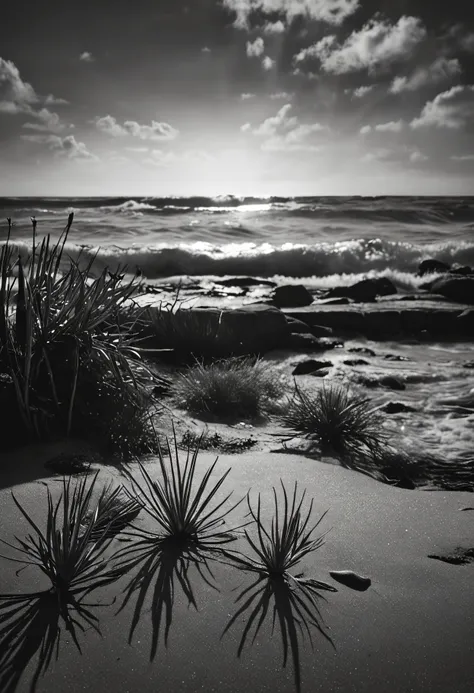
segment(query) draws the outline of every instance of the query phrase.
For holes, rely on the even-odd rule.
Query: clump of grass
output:
[[[151,532],[134,527],[134,531],[146,544],[151,540],[170,540],[179,544],[197,544],[201,546],[222,544],[233,540],[233,535],[225,526],[225,517],[239,505],[239,501],[227,510],[223,509],[233,492],[220,501],[216,498],[229,473],[230,469],[218,478],[214,484],[210,482],[217,463],[217,459],[206,471],[199,483],[196,477],[196,467],[200,449],[199,444],[192,450],[188,448],[185,463],[180,460],[175,434],[173,447],[167,440],[168,464],[160,447],[158,461],[161,479],[153,479],[143,465],[139,463],[140,472],[143,482],[139,482],[130,470],[123,470],[132,485],[132,490],[126,490],[129,498],[139,502],[157,527]],[[140,540],[130,550],[126,549],[127,553],[140,547]]]
[[[247,501],[250,517],[256,528],[257,538],[253,539],[245,529],[246,539],[256,555],[256,559],[235,553],[234,555],[240,567],[270,578],[279,578],[296,582],[301,579],[301,575],[293,576],[290,572],[309,554],[319,549],[324,543],[324,534],[315,536],[314,533],[328,512],[323,513],[315,524],[310,523],[313,507],[313,499],[307,509],[303,511],[303,505],[306,493],[304,490],[299,498],[296,481],[291,499],[282,481],[281,482],[283,499],[279,499],[276,489],[273,487],[274,511],[270,527],[266,527],[262,517],[260,493],[258,497],[256,510],[253,508],[248,494]],[[309,582],[314,586],[334,591],[329,585],[310,579]]]
[[[209,364],[198,362],[187,370],[177,376],[170,389],[170,393],[178,406],[195,414],[215,417],[219,419],[239,419],[250,420],[266,416],[276,408],[276,401],[283,395],[283,386],[278,375],[261,360],[250,357],[239,357],[215,361]]]
[[[103,270],[96,279],[91,279],[94,257],[82,268],[68,256],[65,247],[73,220],[72,213],[63,232],[54,245],[48,235],[38,244],[36,236],[36,221],[32,218],[33,240],[28,266],[15,256],[15,246],[10,241],[11,223],[10,219],[7,239],[0,251],[0,373],[9,378],[0,387],[0,405],[6,412],[13,411],[11,418],[17,438],[41,438],[67,433],[88,434],[90,421],[88,410],[95,417],[97,430],[102,419],[86,405],[90,393],[99,393],[120,416],[118,405],[134,407],[146,389],[144,381],[153,379],[149,371],[146,376],[137,341],[137,317],[129,305],[137,289],[134,280],[124,282],[124,275]],[[108,434],[107,424],[99,431],[103,435]]]
[[[320,445],[323,451],[335,454],[343,460],[354,457],[374,456],[385,445],[386,437],[383,428],[383,418],[377,408],[371,405],[370,400],[341,386],[332,385],[322,387],[315,395],[296,387],[295,393],[288,406],[281,416],[282,424],[296,433],[301,433]]]
[[[1,556],[9,560],[39,568],[51,582],[51,588],[58,598],[67,600],[70,594],[85,594],[98,587],[114,581],[120,576],[120,569],[111,567],[105,555],[111,541],[110,532],[111,527],[126,524],[130,518],[131,506],[117,502],[117,496],[110,496],[110,489],[100,495],[99,501],[93,502],[93,495],[96,485],[98,473],[89,482],[86,476],[73,487],[70,479],[63,481],[63,489],[59,500],[54,503],[50,489],[47,489],[47,506],[46,529],[42,530],[12,493],[13,500],[33,531],[23,540],[16,538],[16,545],[0,540],[3,544],[23,555],[19,559],[8,556]]]

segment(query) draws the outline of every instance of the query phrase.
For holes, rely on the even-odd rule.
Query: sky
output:
[[[474,194],[474,3],[466,0],[280,0],[50,0],[40,3],[18,0],[3,7],[0,28],[0,195],[17,196],[309,195]]]

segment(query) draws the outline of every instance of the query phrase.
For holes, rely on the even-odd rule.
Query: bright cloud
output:
[[[59,133],[72,126],[65,123],[61,120],[58,114],[50,111],[46,108],[43,108],[38,111],[30,113],[38,120],[35,122],[28,122],[23,124],[23,128],[54,133]]]
[[[0,110],[5,113],[13,113],[30,112],[33,105],[39,101],[39,98],[31,84],[24,81],[21,77],[18,69],[13,62],[0,58]]]
[[[270,56],[265,56],[262,61],[262,65],[265,71],[271,70],[274,66],[276,61],[269,57]]]
[[[178,136],[179,131],[169,124],[162,122],[152,121],[151,125],[142,125],[135,121],[125,121],[122,125],[118,123],[115,117],[108,115],[103,117],[97,117],[94,121],[97,129],[104,133],[113,137],[132,136],[144,140],[158,141],[161,140],[173,140]]]
[[[474,122],[474,85],[459,85],[453,87],[447,91],[440,93],[433,100],[426,103],[419,117],[414,119],[410,124],[413,129],[425,127],[433,127],[453,129],[457,129],[461,128],[469,122]]]
[[[426,36],[426,29],[419,18],[408,16],[402,16],[395,25],[388,21],[376,18],[372,19],[359,30],[352,33],[343,44],[338,44],[335,36],[326,36],[317,43],[301,51],[293,58],[297,64],[316,57],[321,63],[322,69],[328,73],[343,74],[367,69],[370,73],[381,70],[395,62],[405,60],[411,56],[415,48]]]
[[[271,21],[266,22],[262,28],[265,34],[277,34],[285,32],[285,24],[280,20],[275,22],[269,22]]]
[[[275,100],[283,100],[287,101],[292,99],[294,95],[287,92],[281,91],[283,92],[277,92],[270,94],[270,99]]]
[[[249,100],[255,98],[256,95],[253,93],[242,93],[240,97],[242,101],[243,100]]]
[[[95,61],[95,59],[92,54],[88,51],[85,51],[80,54],[79,59],[79,60],[83,62],[90,63]]]
[[[418,67],[410,76],[396,77],[393,81],[389,89],[390,93],[397,94],[406,91],[415,91],[426,86],[432,85],[449,79],[461,73],[461,66],[458,59],[451,59],[441,56],[430,65],[425,67]]]
[[[241,127],[242,132],[248,132],[256,136],[264,138],[261,148],[267,151],[293,151],[302,150],[313,151],[319,148],[314,145],[308,144],[307,140],[312,134],[320,132],[327,128],[319,123],[312,123],[308,124],[300,123],[298,118],[290,114],[292,108],[291,104],[285,104],[277,113],[277,114],[266,119],[260,125],[253,127],[248,123]]]
[[[51,134],[45,135],[22,135],[21,138],[26,141],[38,144],[43,144],[56,153],[56,155],[79,161],[98,161],[97,157],[89,151],[84,143],[77,141],[73,135],[62,137]]]
[[[265,48],[264,41],[261,37],[257,37],[254,42],[248,41],[246,45],[246,53],[249,58],[254,57],[259,57],[263,55]]]
[[[374,126],[369,125],[363,126],[360,130],[360,134],[364,135],[373,132],[400,132],[403,130],[405,123],[401,120],[396,121],[392,121],[385,123],[378,124]]]
[[[413,163],[420,163],[428,160],[430,158],[418,150],[415,150],[410,153],[409,160]]]
[[[361,86],[357,88],[354,89],[352,93],[354,98],[358,98],[358,99],[362,98],[372,91],[374,87],[373,85],[368,85],[370,86]]]
[[[223,5],[237,16],[233,25],[240,29],[248,29],[251,16],[257,12],[265,15],[282,14],[289,23],[296,17],[305,17],[312,20],[320,21],[339,26],[346,18],[354,13],[360,7],[360,0],[223,0]]]

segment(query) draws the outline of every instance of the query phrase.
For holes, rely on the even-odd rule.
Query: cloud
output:
[[[253,128],[248,122],[241,127],[241,131],[250,133],[255,136],[264,138],[261,148],[267,151],[295,151],[299,150],[314,151],[319,148],[307,142],[308,138],[313,134],[325,130],[325,126],[318,123],[302,124],[297,117],[290,114],[292,108],[291,104],[286,104],[279,109],[276,115],[268,118],[259,125]]]
[[[23,127],[39,130],[57,132],[64,130],[67,126],[61,122],[57,114],[51,112],[46,108],[40,108],[41,103],[48,105],[56,104],[61,105],[69,103],[51,94],[45,97],[38,95],[32,85],[23,80],[17,67],[13,62],[0,58],[0,113],[14,115],[23,114],[38,120],[33,123],[26,123]]]
[[[345,19],[353,14],[360,7],[360,0],[223,0],[223,6],[236,15],[234,26],[240,29],[249,29],[249,21],[252,15],[257,14],[270,15],[281,14],[290,23],[297,17],[302,17],[306,19],[320,21],[339,26]]]
[[[44,102],[46,106],[48,106],[69,105],[69,101],[65,99],[56,97],[54,95],[50,94],[45,98]]]
[[[465,155],[456,155],[450,156],[451,160],[461,162],[470,161],[474,161],[474,154],[469,154]]]
[[[242,93],[240,97],[241,100],[249,100],[255,98],[256,95],[253,93]]]
[[[408,59],[412,54],[415,48],[426,36],[426,30],[420,19],[412,16],[402,16],[395,25],[386,20],[374,18],[367,23],[359,31],[353,31],[343,44],[338,44],[335,36],[326,36],[317,43],[301,51],[294,58],[295,63],[299,63],[316,58],[321,62],[321,67],[325,72],[337,74],[345,74],[362,70],[367,70],[372,73],[378,70],[386,69],[391,63]]]
[[[37,120],[37,122],[27,122],[23,124],[23,128],[54,133],[59,133],[68,128],[73,127],[72,125],[68,125],[61,120],[58,114],[50,111],[46,108],[42,108],[41,110],[31,113]]]
[[[430,158],[429,157],[418,150],[416,150],[411,152],[409,159],[412,163],[420,163],[428,160]]]
[[[286,27],[282,21],[278,20],[279,21],[273,22],[267,21],[262,28],[265,34],[276,34],[283,33]]]
[[[367,152],[361,159],[362,162],[369,163],[376,161],[384,161],[393,158],[394,154],[393,150],[385,148],[378,148],[370,152]]]
[[[48,148],[56,153],[56,155],[79,161],[98,161],[98,157],[91,153],[83,142],[78,142],[73,135],[62,137],[51,134],[45,135],[22,135],[21,139],[38,144],[45,144]]]
[[[409,125],[414,129],[425,127],[434,127],[452,129],[460,129],[468,122],[474,120],[474,85],[459,85],[453,87],[447,91],[438,94],[433,100],[426,103],[419,117],[414,119]]]
[[[285,100],[287,101],[292,99],[294,95],[287,92],[281,91],[282,92],[277,92],[270,94],[270,99],[275,100]]]
[[[262,59],[262,64],[263,68],[267,71],[272,69],[276,63],[277,62],[268,56],[265,56],[263,60]]]
[[[379,132],[401,132],[406,124],[401,120],[396,121],[391,121],[386,123],[378,124],[374,126],[369,125],[363,126],[360,130],[360,134],[365,135],[370,133],[374,131]]]
[[[38,103],[39,98],[31,84],[24,81],[21,77],[18,69],[13,62],[0,58],[0,110],[5,113],[11,113],[30,112],[32,105]]]
[[[204,46],[201,50],[202,53],[210,53],[212,52],[210,48],[206,46]]]
[[[263,55],[265,48],[264,41],[261,37],[257,37],[254,42],[248,41],[246,45],[246,53],[248,58],[255,57],[259,57]]]
[[[94,56],[88,51],[85,51],[80,54],[79,59],[79,60],[83,62],[90,63],[94,62],[95,60]]]
[[[357,88],[355,88],[352,92],[354,98],[358,98],[358,99],[362,98],[372,91],[374,87],[374,85],[371,85],[367,86],[361,86]],[[349,92],[352,90],[348,90]]]
[[[410,76],[396,77],[391,84],[389,90],[390,93],[397,94],[406,91],[415,91],[421,88],[442,82],[461,73],[461,66],[459,60],[455,58],[451,59],[441,56],[429,66],[417,68]]]
[[[125,121],[122,125],[118,123],[115,117],[108,115],[103,117],[96,117],[94,122],[98,130],[110,136],[115,137],[132,136],[144,140],[158,141],[161,140],[169,141],[175,139],[180,132],[168,123],[152,121],[151,125],[142,125],[135,121]]]

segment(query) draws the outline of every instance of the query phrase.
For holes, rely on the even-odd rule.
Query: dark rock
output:
[[[404,384],[402,380],[394,376],[383,376],[379,381],[381,385],[393,390],[397,390],[402,391],[406,389],[406,385]]]
[[[222,280],[216,280],[215,283],[223,286],[232,287],[237,287],[244,288],[254,286],[266,286],[272,288],[278,286],[275,282],[268,280],[258,279],[250,277],[236,277]]]
[[[388,278],[372,278],[362,280],[353,285],[346,287],[337,287],[328,291],[325,298],[333,298],[346,297],[358,302],[374,302],[377,296],[383,296],[396,294],[397,290],[393,283]]]
[[[314,325],[309,328],[309,330],[314,336],[319,337],[330,337],[334,334],[332,328],[324,326],[316,325]]]
[[[423,276],[427,274],[440,273],[444,273],[450,269],[449,265],[441,261],[434,259],[428,259],[421,262],[418,268],[418,276]]]
[[[315,371],[332,367],[332,362],[328,361],[319,361],[311,359],[298,363],[294,369],[291,375],[300,375],[313,374]]]
[[[351,570],[341,570],[339,571],[330,571],[330,575],[334,580],[354,590],[361,591],[366,591],[371,585],[371,579],[360,575]]]
[[[449,274],[465,276],[465,275],[469,275],[473,274],[473,271],[471,267],[467,266],[454,265],[448,272]]]
[[[271,350],[285,347],[290,333],[285,315],[277,308],[260,303],[256,303],[232,310],[220,310],[216,308],[195,308],[178,311],[165,322],[163,333],[157,334],[153,329],[143,335],[147,340],[144,346],[152,348],[173,348],[175,354],[214,355],[220,356],[264,353]],[[160,315],[158,307],[155,312]],[[156,308],[150,308],[152,313]]]
[[[404,361],[411,361],[408,357],[396,354],[385,354],[383,358],[386,360],[393,361],[401,362]]]
[[[301,320],[294,318],[290,316],[286,316],[286,319],[292,334],[303,333],[307,334],[311,332],[311,328],[306,323]]]
[[[348,359],[343,361],[344,365],[351,366],[370,365],[368,364],[370,363],[363,359]]]
[[[326,368],[326,369],[317,370],[311,374],[311,377],[325,378],[328,374],[329,375],[330,370]]]
[[[284,285],[276,288],[273,295],[273,302],[276,307],[283,308],[307,306],[313,303],[313,297],[303,285]]]
[[[51,471],[58,474],[65,475],[78,474],[83,473],[89,470],[91,462],[91,458],[84,454],[62,453],[44,463],[44,467]]]
[[[457,317],[456,322],[459,328],[464,335],[469,336],[474,335],[474,309],[468,309],[464,311]]]
[[[441,295],[450,300],[461,303],[474,304],[474,277],[451,276],[442,277],[435,281],[432,286],[432,291]]]
[[[318,338],[311,334],[306,334],[290,334],[287,344],[287,348],[298,351],[323,351],[332,349],[343,346],[343,343],[337,340],[333,340],[328,338]]]
[[[413,407],[405,404],[401,402],[388,402],[380,409],[388,414],[393,414],[409,412],[414,412],[417,410]]]
[[[463,364],[463,368],[470,369],[474,369],[474,360],[470,361],[468,361]]]
[[[348,352],[355,353],[359,353],[364,354],[368,356],[375,357],[376,353],[371,349],[366,347],[353,347],[348,349]]]
[[[440,554],[428,555],[429,558],[438,560],[449,563],[455,565],[462,565],[469,564],[474,562],[474,548],[465,549],[461,547],[458,547],[450,553],[444,554]]]

